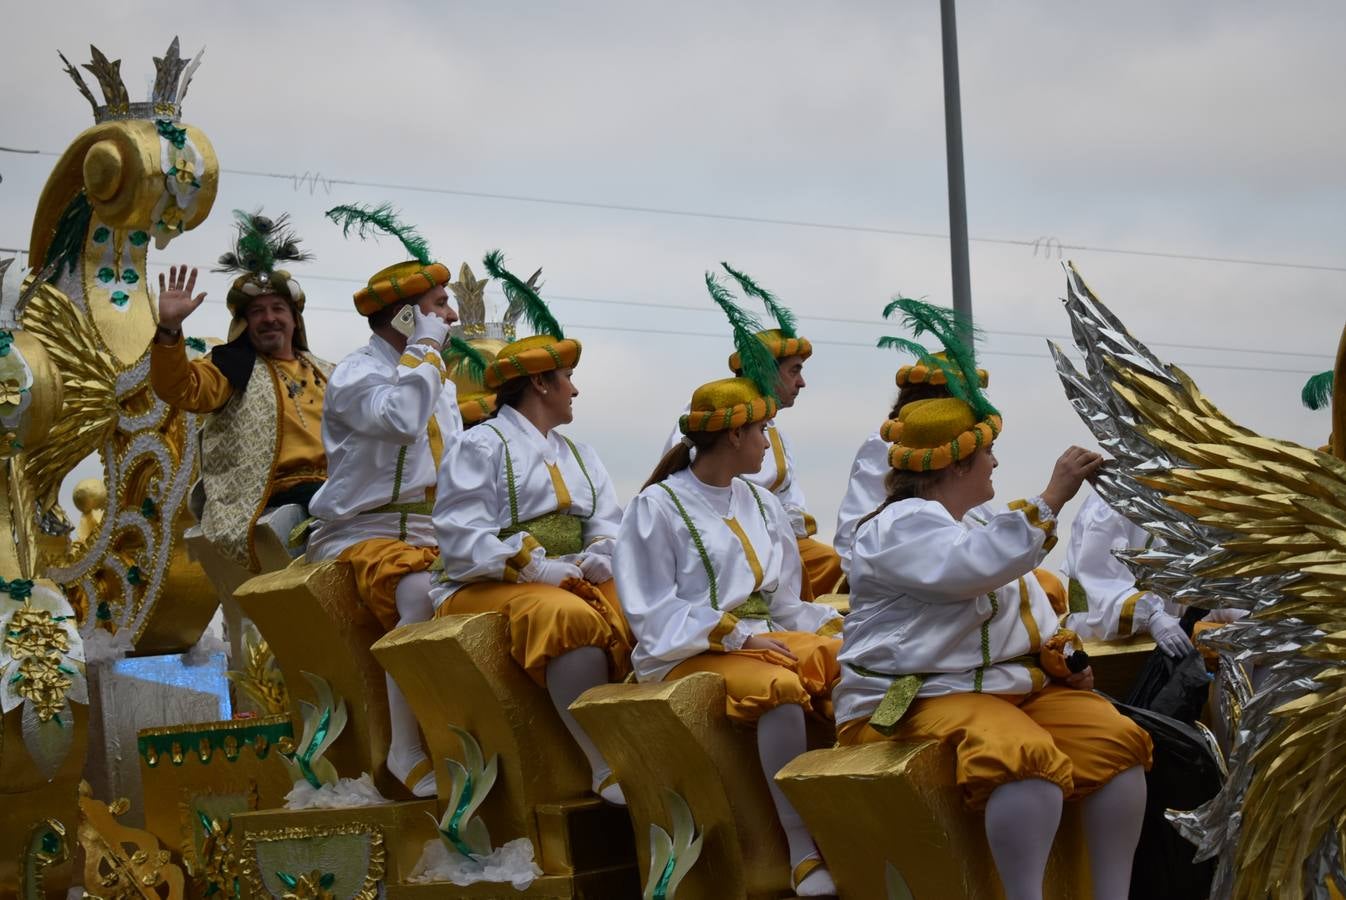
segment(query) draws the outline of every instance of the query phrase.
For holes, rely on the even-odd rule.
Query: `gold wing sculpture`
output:
[[[33,393],[60,398],[57,419],[43,443],[24,446],[13,463],[23,472],[10,492],[23,492],[40,552],[32,569],[61,585],[80,615],[84,636],[99,627],[127,631],[138,641],[159,598],[186,515],[186,498],[196,472],[196,417],[170,409],[155,397],[149,384],[149,345],[155,329],[156,306],[148,287],[147,259],[150,245],[160,248],[206,219],[218,190],[218,163],[208,138],[198,129],[181,121],[181,104],[201,57],[183,58],[176,37],[163,56],[154,58],[156,77],[149,101],[131,101],[120,76],[121,63],[91,47],[92,63],[84,66],[104,93],[100,104],[78,70],[66,60],[66,71],[93,107],[94,124],[76,137],[54,165],[35,210],[29,248],[41,287],[8,316],[25,341],[34,340],[50,364]],[[64,476],[95,452],[101,457],[109,504],[98,531],[76,547],[66,544],[71,525],[58,500]],[[204,351],[204,343],[189,339],[193,353]]]
[[[1195,811],[1169,814],[1174,823],[1198,848],[1197,859],[1218,858],[1211,896],[1262,900],[1270,896],[1328,898],[1328,881],[1346,891],[1346,564],[1346,461],[1334,455],[1257,434],[1224,416],[1180,368],[1161,362],[1097,299],[1072,265],[1068,265],[1066,307],[1085,370],[1079,371],[1054,343],[1050,346],[1068,398],[1104,448],[1115,458],[1098,476],[1094,488],[1113,507],[1160,539],[1149,549],[1117,553],[1136,575],[1138,586],[1201,608],[1242,608],[1250,615],[1209,635],[1206,642],[1222,655],[1219,712],[1230,718],[1234,740],[1227,762],[1228,778],[1219,795]],[[1335,380],[1333,448],[1343,450],[1344,331]],[[1244,667],[1256,667],[1256,688]]]

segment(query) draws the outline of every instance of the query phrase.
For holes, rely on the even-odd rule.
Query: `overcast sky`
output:
[[[178,33],[186,55],[207,46],[183,116],[210,136],[224,170],[212,218],[151,260],[210,264],[228,245],[231,208],[288,211],[318,259],[296,270],[309,298],[307,328],[314,351],[335,362],[368,337],[350,295],[374,270],[403,257],[397,245],[348,242],[320,213],[336,203],[395,203],[451,268],[499,246],[521,275],[541,266],[555,313],[584,346],[572,435],[597,447],[625,499],[641,484],[694,387],[725,374],[729,330],[702,288],[702,272],[726,258],[792,305],[815,349],[800,402],[777,420],[792,441],[809,503],[827,537],[857,444],[886,417],[900,355],[873,349],[885,300],[897,292],[950,303],[948,242],[936,238],[471,196],[458,191],[912,232],[947,232],[938,2],[579,3],[125,2],[24,4],[6,11],[0,66],[0,146],[59,152],[93,120],[55,53],[83,63],[91,40],[121,65],[132,98],[145,95],[157,56]],[[1301,409],[1297,393],[1308,375],[1331,367],[1346,308],[1345,64],[1346,10],[1340,3],[965,3],[959,23],[970,233],[976,237],[1305,264],[1273,267],[1085,250],[1068,251],[1096,292],[1163,358],[1181,363],[1224,411],[1256,431],[1318,446],[1330,430],[1326,415]],[[1042,337],[1066,334],[1058,257],[1026,244],[972,243],[973,312],[987,335],[981,359],[1006,422],[996,480],[1000,501],[1038,492],[1063,447],[1089,438],[1064,399]],[[33,210],[54,158],[0,153],[0,247],[26,247]],[[187,323],[190,334],[225,335],[225,276],[203,276],[211,300]],[[321,173],[306,184],[242,172]]]

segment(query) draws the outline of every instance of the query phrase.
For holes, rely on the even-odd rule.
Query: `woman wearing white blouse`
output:
[[[836,662],[841,617],[829,607],[801,600],[801,560],[788,513],[772,494],[741,477],[759,470],[768,441],[764,428],[776,410],[774,360],[768,355],[745,364],[744,371],[759,377],[723,379],[698,388],[679,426],[685,438],[666,454],[623,518],[615,555],[616,578],[623,605],[637,642],[631,659],[639,681],[659,681],[700,672],[715,672],[725,677],[727,714],[738,721],[757,724],[759,757],[789,846],[793,882],[798,896],[830,896],[836,890],[802,819],[773,781],[776,771],[806,749],[804,713],[831,716],[830,692],[839,675]],[[765,353],[759,341],[736,327],[736,343],[743,348],[742,337]]]
[[[844,628],[843,675],[836,696],[839,743],[935,739],[949,745],[956,755],[956,780],[970,809],[985,809],[987,838],[1008,899],[1040,898],[1046,863],[1065,799],[1082,799],[1095,899],[1124,900],[1145,804],[1144,770],[1151,762],[1149,735],[1092,691],[1092,670],[1072,672],[1063,665],[1058,617],[1032,571],[1053,543],[1056,515],[1102,461],[1100,456],[1074,447],[1063,454],[1041,496],[1017,502],[982,525],[966,523],[964,513],[994,496],[990,475],[996,464],[990,445],[1000,432],[1000,416],[978,396],[980,409],[956,398],[921,400],[904,408],[892,453],[888,503],[858,528],[851,564],[851,611]]]
[[[496,393],[497,413],[467,432],[447,450],[439,475],[433,518],[444,572],[431,594],[438,616],[496,611],[508,616],[513,656],[531,678],[548,690],[557,711],[591,765],[595,792],[611,803],[625,803],[620,788],[611,778],[611,769],[567,708],[587,689],[627,675],[632,640],[616,597],[610,561],[622,512],[609,476],[594,450],[561,434],[556,428],[572,421],[573,373],[581,352],[580,342],[568,338],[532,289],[503,269],[497,252],[486,258],[486,268],[503,283],[511,300],[518,299],[539,334],[506,345],[489,365],[471,346],[455,338],[449,355],[478,370],[475,378]]]

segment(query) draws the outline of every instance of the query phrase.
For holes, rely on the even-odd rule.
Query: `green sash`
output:
[[[514,534],[525,532],[529,534],[541,544],[545,551],[547,557],[556,557],[580,553],[583,549],[583,519],[577,516],[556,511],[502,529],[498,536],[503,540]]]

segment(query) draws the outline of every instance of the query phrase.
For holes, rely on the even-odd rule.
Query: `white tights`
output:
[[[1047,861],[1060,820],[1063,797],[1059,786],[1041,779],[1029,779],[1003,784],[991,793],[986,807],[985,826],[994,861],[1008,900],[1040,900]],[[1142,825],[1147,791],[1142,767],[1136,766],[1122,772],[1082,802],[1083,821],[1089,853],[1094,900],[1127,900],[1132,864]]]
[[[416,764],[426,758],[419,730],[419,725],[403,694],[390,674],[386,676],[391,736],[387,762],[390,771],[400,780],[405,778]],[[396,604],[399,615],[398,625],[427,621],[433,616],[433,608],[429,596],[431,577],[429,572],[417,572],[399,579],[395,593]],[[411,788],[417,797],[435,796],[435,779],[432,771]]]
[[[778,818],[787,838],[789,856],[792,869],[807,857],[817,854],[817,848],[802,818],[774,780],[777,772],[807,749],[804,713],[800,706],[791,704],[777,707],[764,714],[757,723],[757,743],[759,756]],[[830,875],[825,868],[816,869],[799,884],[796,891],[798,896],[830,896],[836,892]]]
[[[625,800],[619,785],[614,783],[599,790],[599,786],[611,773],[611,768],[587,734],[569,711],[569,706],[589,688],[608,683],[608,662],[605,652],[597,647],[589,646],[575,649],[554,658],[547,664],[545,673],[547,689],[559,716],[585,756],[591,768],[594,789],[605,801],[625,806]]]

